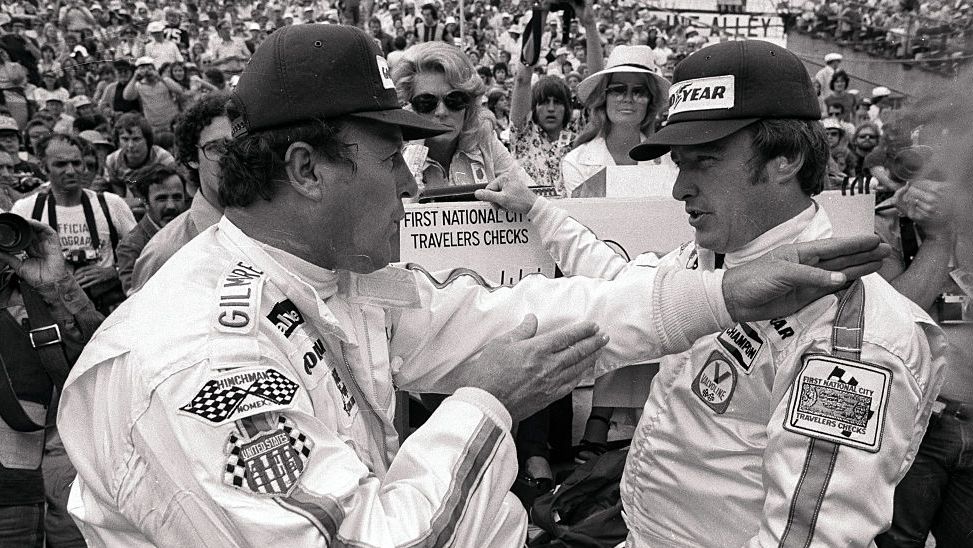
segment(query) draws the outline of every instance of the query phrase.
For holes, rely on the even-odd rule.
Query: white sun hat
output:
[[[606,68],[588,76],[577,87],[578,98],[584,102],[605,80],[605,76],[614,73],[625,73],[646,74],[650,76],[650,82],[654,84],[652,91],[654,99],[668,101],[668,91],[671,83],[661,75],[655,67],[655,54],[651,48],[643,45],[635,46],[619,45],[613,49],[606,63]]]

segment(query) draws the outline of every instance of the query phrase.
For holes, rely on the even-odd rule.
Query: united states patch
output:
[[[300,431],[292,421],[282,416],[278,422],[275,430],[261,432],[249,440],[245,440],[235,432],[229,436],[226,449],[228,455],[224,473],[224,483],[234,488],[250,492],[257,495],[276,496],[285,496],[289,494],[306,468],[313,448],[313,441]]]

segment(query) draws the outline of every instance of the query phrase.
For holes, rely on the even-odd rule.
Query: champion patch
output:
[[[702,368],[693,381],[692,390],[699,398],[705,404],[718,414],[723,414],[727,410],[736,387],[738,375],[734,366],[718,351],[713,351]]]
[[[189,403],[179,408],[179,411],[201,419],[210,424],[216,426],[256,414],[288,408],[300,386],[276,369],[264,367],[245,367],[235,369],[206,381]]]
[[[284,336],[289,338],[296,328],[305,322],[304,318],[291,301],[288,299],[275,304],[267,317]]]
[[[723,347],[736,361],[743,369],[746,374],[750,374],[753,364],[763,345],[763,341],[756,330],[746,323],[742,323],[726,330],[718,336],[717,340]]]
[[[242,261],[239,261],[226,270],[221,278],[218,304],[219,308],[216,329],[221,332],[246,334],[251,332],[255,326],[265,273]]]
[[[892,371],[875,365],[824,355],[807,356],[803,368],[792,386],[788,413],[784,427],[790,431],[875,453],[880,449],[886,411],[892,378]]]
[[[306,468],[314,445],[312,440],[303,433],[286,417],[280,417],[276,430],[261,433],[246,442],[235,432],[229,436],[226,449],[228,457],[224,472],[224,482],[234,488],[265,496],[288,496]]]
[[[724,75],[683,81],[672,85],[669,92],[669,117],[684,112],[733,108],[735,104],[735,77],[731,75]]]

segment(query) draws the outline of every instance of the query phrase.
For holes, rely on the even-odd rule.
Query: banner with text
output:
[[[553,260],[544,249],[537,231],[524,215],[494,209],[482,201],[432,204],[409,204],[400,227],[400,261],[420,264],[430,272],[462,267],[474,270],[493,283],[512,285],[528,274],[541,273],[551,277],[555,266]],[[593,198],[556,200],[555,205],[564,209],[574,218],[591,229],[599,239],[607,242],[629,260],[647,251],[661,256],[694,237],[682,203],[670,198],[648,197],[643,198]],[[871,234],[874,230],[874,195],[842,196],[839,191],[824,192],[814,199],[828,212],[837,235]]]

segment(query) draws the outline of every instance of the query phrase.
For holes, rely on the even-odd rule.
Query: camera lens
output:
[[[8,253],[17,253],[26,249],[31,243],[33,236],[33,231],[27,221],[18,215],[11,213],[0,213],[0,251]]]

